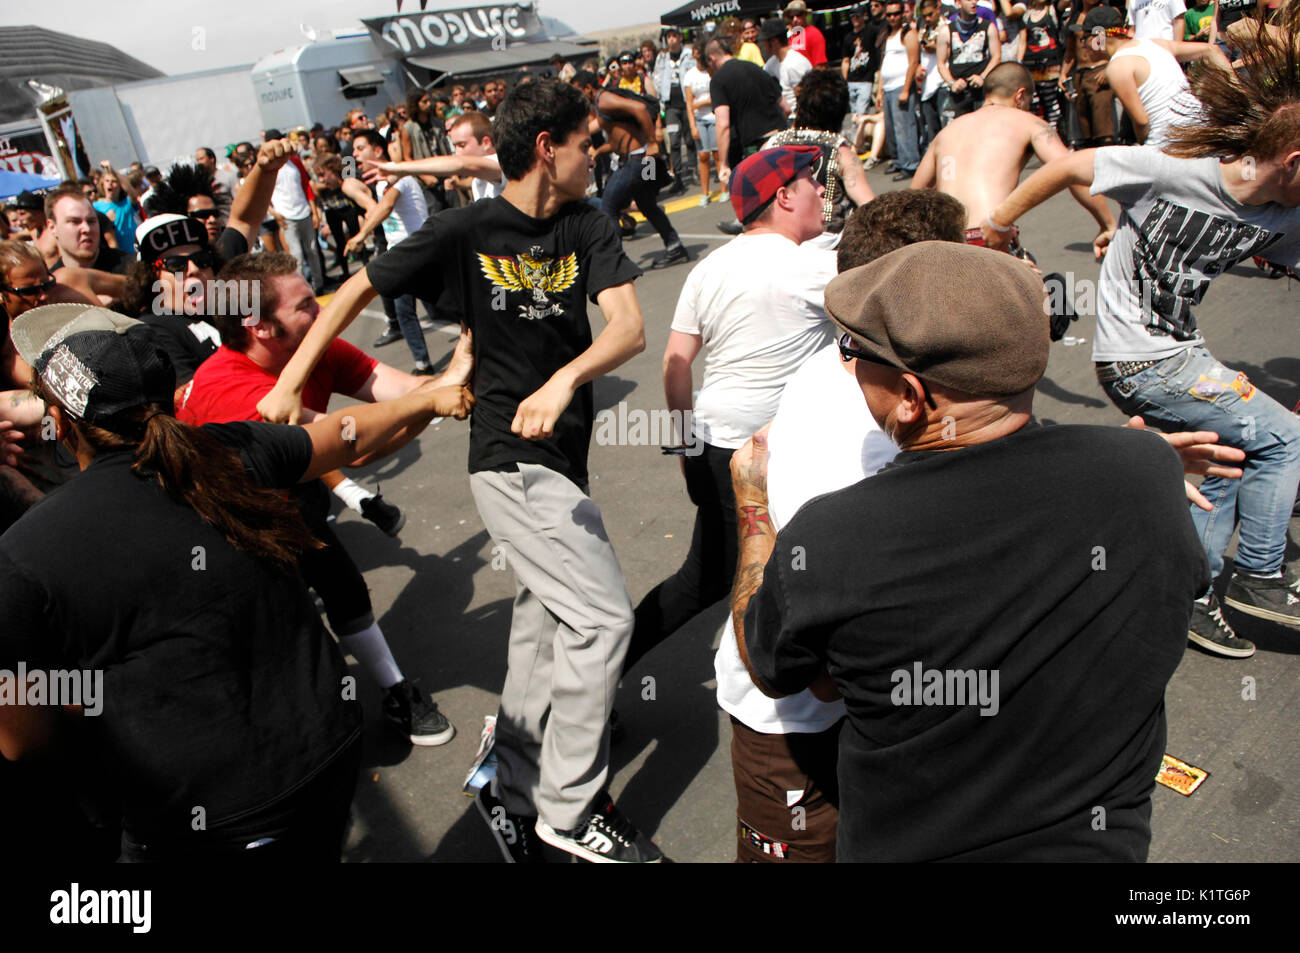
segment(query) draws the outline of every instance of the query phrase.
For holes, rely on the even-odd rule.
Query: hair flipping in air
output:
[[[1191,90],[1201,104],[1203,112],[1193,120],[1171,127],[1164,151],[1172,156],[1190,158],[1216,157],[1236,160],[1250,155],[1261,160],[1271,159],[1289,148],[1300,148],[1300,37],[1291,29],[1278,30],[1259,26],[1253,29],[1243,54],[1243,67],[1235,73],[1205,62],[1196,63],[1189,75]]]

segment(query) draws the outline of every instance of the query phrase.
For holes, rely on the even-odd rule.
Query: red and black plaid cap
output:
[[[772,202],[778,190],[793,181],[803,169],[812,165],[822,155],[819,147],[808,145],[787,145],[760,151],[742,161],[732,172],[730,183],[731,200],[738,219],[742,225],[747,225]]]

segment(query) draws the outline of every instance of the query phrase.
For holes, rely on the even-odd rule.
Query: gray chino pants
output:
[[[605,787],[608,771],[609,738],[607,724],[634,623],[633,610],[620,567],[595,503],[569,479],[541,465],[520,463],[517,472],[484,471],[470,474],[471,491],[487,530],[515,573],[516,585],[505,677],[495,734],[499,794],[509,812],[527,816],[535,813],[557,830],[572,830],[585,822],[595,797]]]

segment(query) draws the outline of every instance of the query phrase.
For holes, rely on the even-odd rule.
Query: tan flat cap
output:
[[[1034,386],[1046,370],[1050,341],[1043,283],[1024,263],[1005,253],[951,242],[930,241],[909,245],[835,277],[825,291],[826,311],[833,321],[881,363],[914,373],[920,378],[977,397],[1008,397]]]

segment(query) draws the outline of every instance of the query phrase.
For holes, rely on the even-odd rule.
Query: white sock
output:
[[[357,659],[361,664],[385,690],[403,680],[402,674],[377,623],[373,623],[367,628],[353,635],[342,636],[339,640],[343,649]]]
[[[363,501],[375,497],[374,493],[361,486],[349,478],[345,478],[331,490],[346,506],[359,514],[363,513],[360,506]]]

